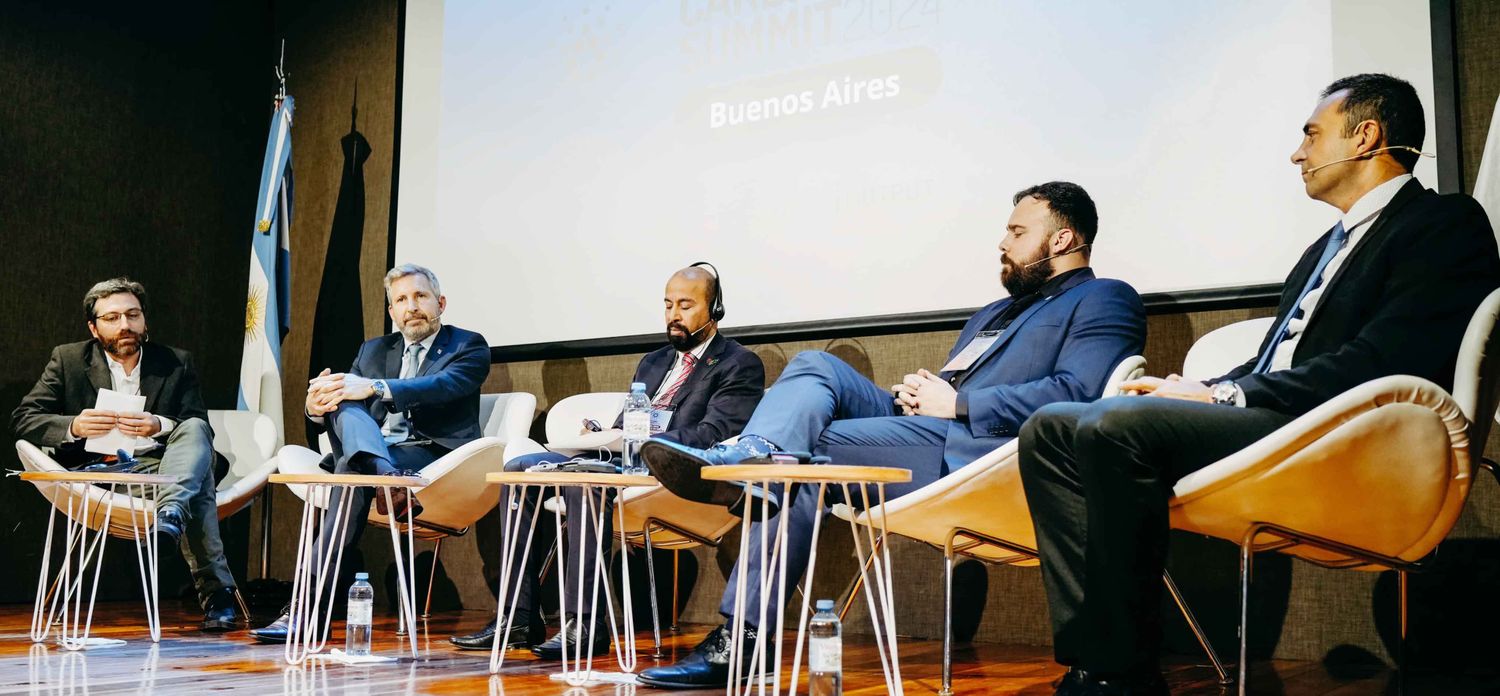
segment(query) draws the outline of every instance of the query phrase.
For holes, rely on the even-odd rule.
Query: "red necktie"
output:
[[[685,353],[682,358],[683,362],[683,368],[681,373],[674,382],[653,401],[652,407],[656,409],[664,409],[670,406],[678,392],[689,378],[695,367],[697,359],[692,353]]]

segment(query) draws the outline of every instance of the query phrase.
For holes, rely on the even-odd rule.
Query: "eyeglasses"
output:
[[[107,324],[115,324],[120,322],[123,317],[130,322],[135,322],[143,319],[143,311],[138,309],[133,309],[126,312],[113,312],[106,314],[94,316],[96,323]]]

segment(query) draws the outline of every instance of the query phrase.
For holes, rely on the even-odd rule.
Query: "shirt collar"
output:
[[[718,338],[717,331],[715,334],[689,352],[692,354],[696,361],[701,359],[706,350],[712,342]],[[684,354],[682,351],[676,351],[676,360],[680,363]]]
[[[441,329],[439,331],[432,334],[418,343],[423,346],[422,354],[424,357],[429,354],[432,346],[437,336]],[[413,342],[405,340],[403,335],[403,355],[405,355],[405,351],[409,349]]]
[[[1401,188],[1414,177],[1410,174],[1404,174],[1395,177],[1373,188],[1355,202],[1341,220],[1346,232],[1352,234],[1355,229],[1373,220],[1390,202]]]
[[[1083,271],[1086,267],[1079,267],[1056,275],[1041,286],[1034,294],[1038,297],[1047,297],[1057,293],[1058,289],[1071,277]]]
[[[139,377],[142,363],[140,359],[137,361],[134,372],[126,374],[124,364],[117,360],[106,351],[103,351],[106,359],[107,364],[111,373],[119,375],[120,378],[126,380],[133,380]]]

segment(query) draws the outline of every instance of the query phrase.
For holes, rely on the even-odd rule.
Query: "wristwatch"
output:
[[[387,394],[387,386],[385,380],[375,380],[372,385],[372,388],[378,399],[384,399]]]
[[[1239,387],[1232,381],[1223,381],[1213,385],[1211,396],[1212,403],[1226,405],[1238,405]]]

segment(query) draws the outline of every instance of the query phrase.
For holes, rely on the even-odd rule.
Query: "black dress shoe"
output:
[[[156,518],[158,544],[170,547],[177,546],[185,526],[184,516],[180,508],[173,505],[168,505],[157,509]]]
[[[510,649],[531,647],[541,640],[543,633],[541,626],[532,622],[528,614],[517,611],[509,630],[505,632],[505,649]],[[450,643],[463,650],[489,650],[493,647],[496,634],[496,621],[492,620],[481,630],[471,634],[449,636]]]
[[[262,628],[250,630],[248,634],[258,642],[270,644],[287,642],[290,629],[290,605],[283,609],[281,616],[272,623]]]
[[[729,482],[704,480],[700,474],[703,467],[729,465],[755,461],[766,462],[777,451],[760,437],[746,436],[733,445],[716,445],[706,450],[694,448],[662,439],[651,439],[642,444],[640,454],[655,478],[672,493],[690,501],[723,506],[736,516],[743,516],[744,497],[749,490],[755,498],[751,505],[752,520],[773,516],[779,511],[779,502],[774,494],[767,493],[755,487]],[[769,495],[769,510],[762,515],[761,497]]]
[[[568,659],[584,656],[578,650],[588,637],[589,626],[587,622],[574,620],[545,642],[532,648],[532,653],[543,660],[562,660],[563,640],[569,644]],[[611,635],[607,626],[595,624],[593,628],[589,655],[597,657],[608,652],[611,644]],[[580,636],[581,631],[584,635]]]
[[[709,633],[693,650],[690,654],[672,665],[647,669],[638,674],[637,683],[660,688],[724,688],[728,683],[731,648],[731,628],[727,625],[722,625]],[[742,638],[742,670],[748,671],[750,658],[753,654],[757,633],[754,628],[746,626]],[[768,640],[763,649],[771,647]]]
[[[1053,696],[1170,696],[1170,691],[1159,671],[1152,670],[1125,677],[1101,677],[1073,666],[1059,683]]]
[[[1091,693],[1094,685],[1087,672],[1077,667],[1069,667],[1066,673],[1055,685],[1054,696],[1086,696]]]
[[[204,610],[204,618],[200,629],[206,632],[223,632],[241,629],[246,619],[240,612],[234,588],[222,588],[213,592],[205,603]]]

